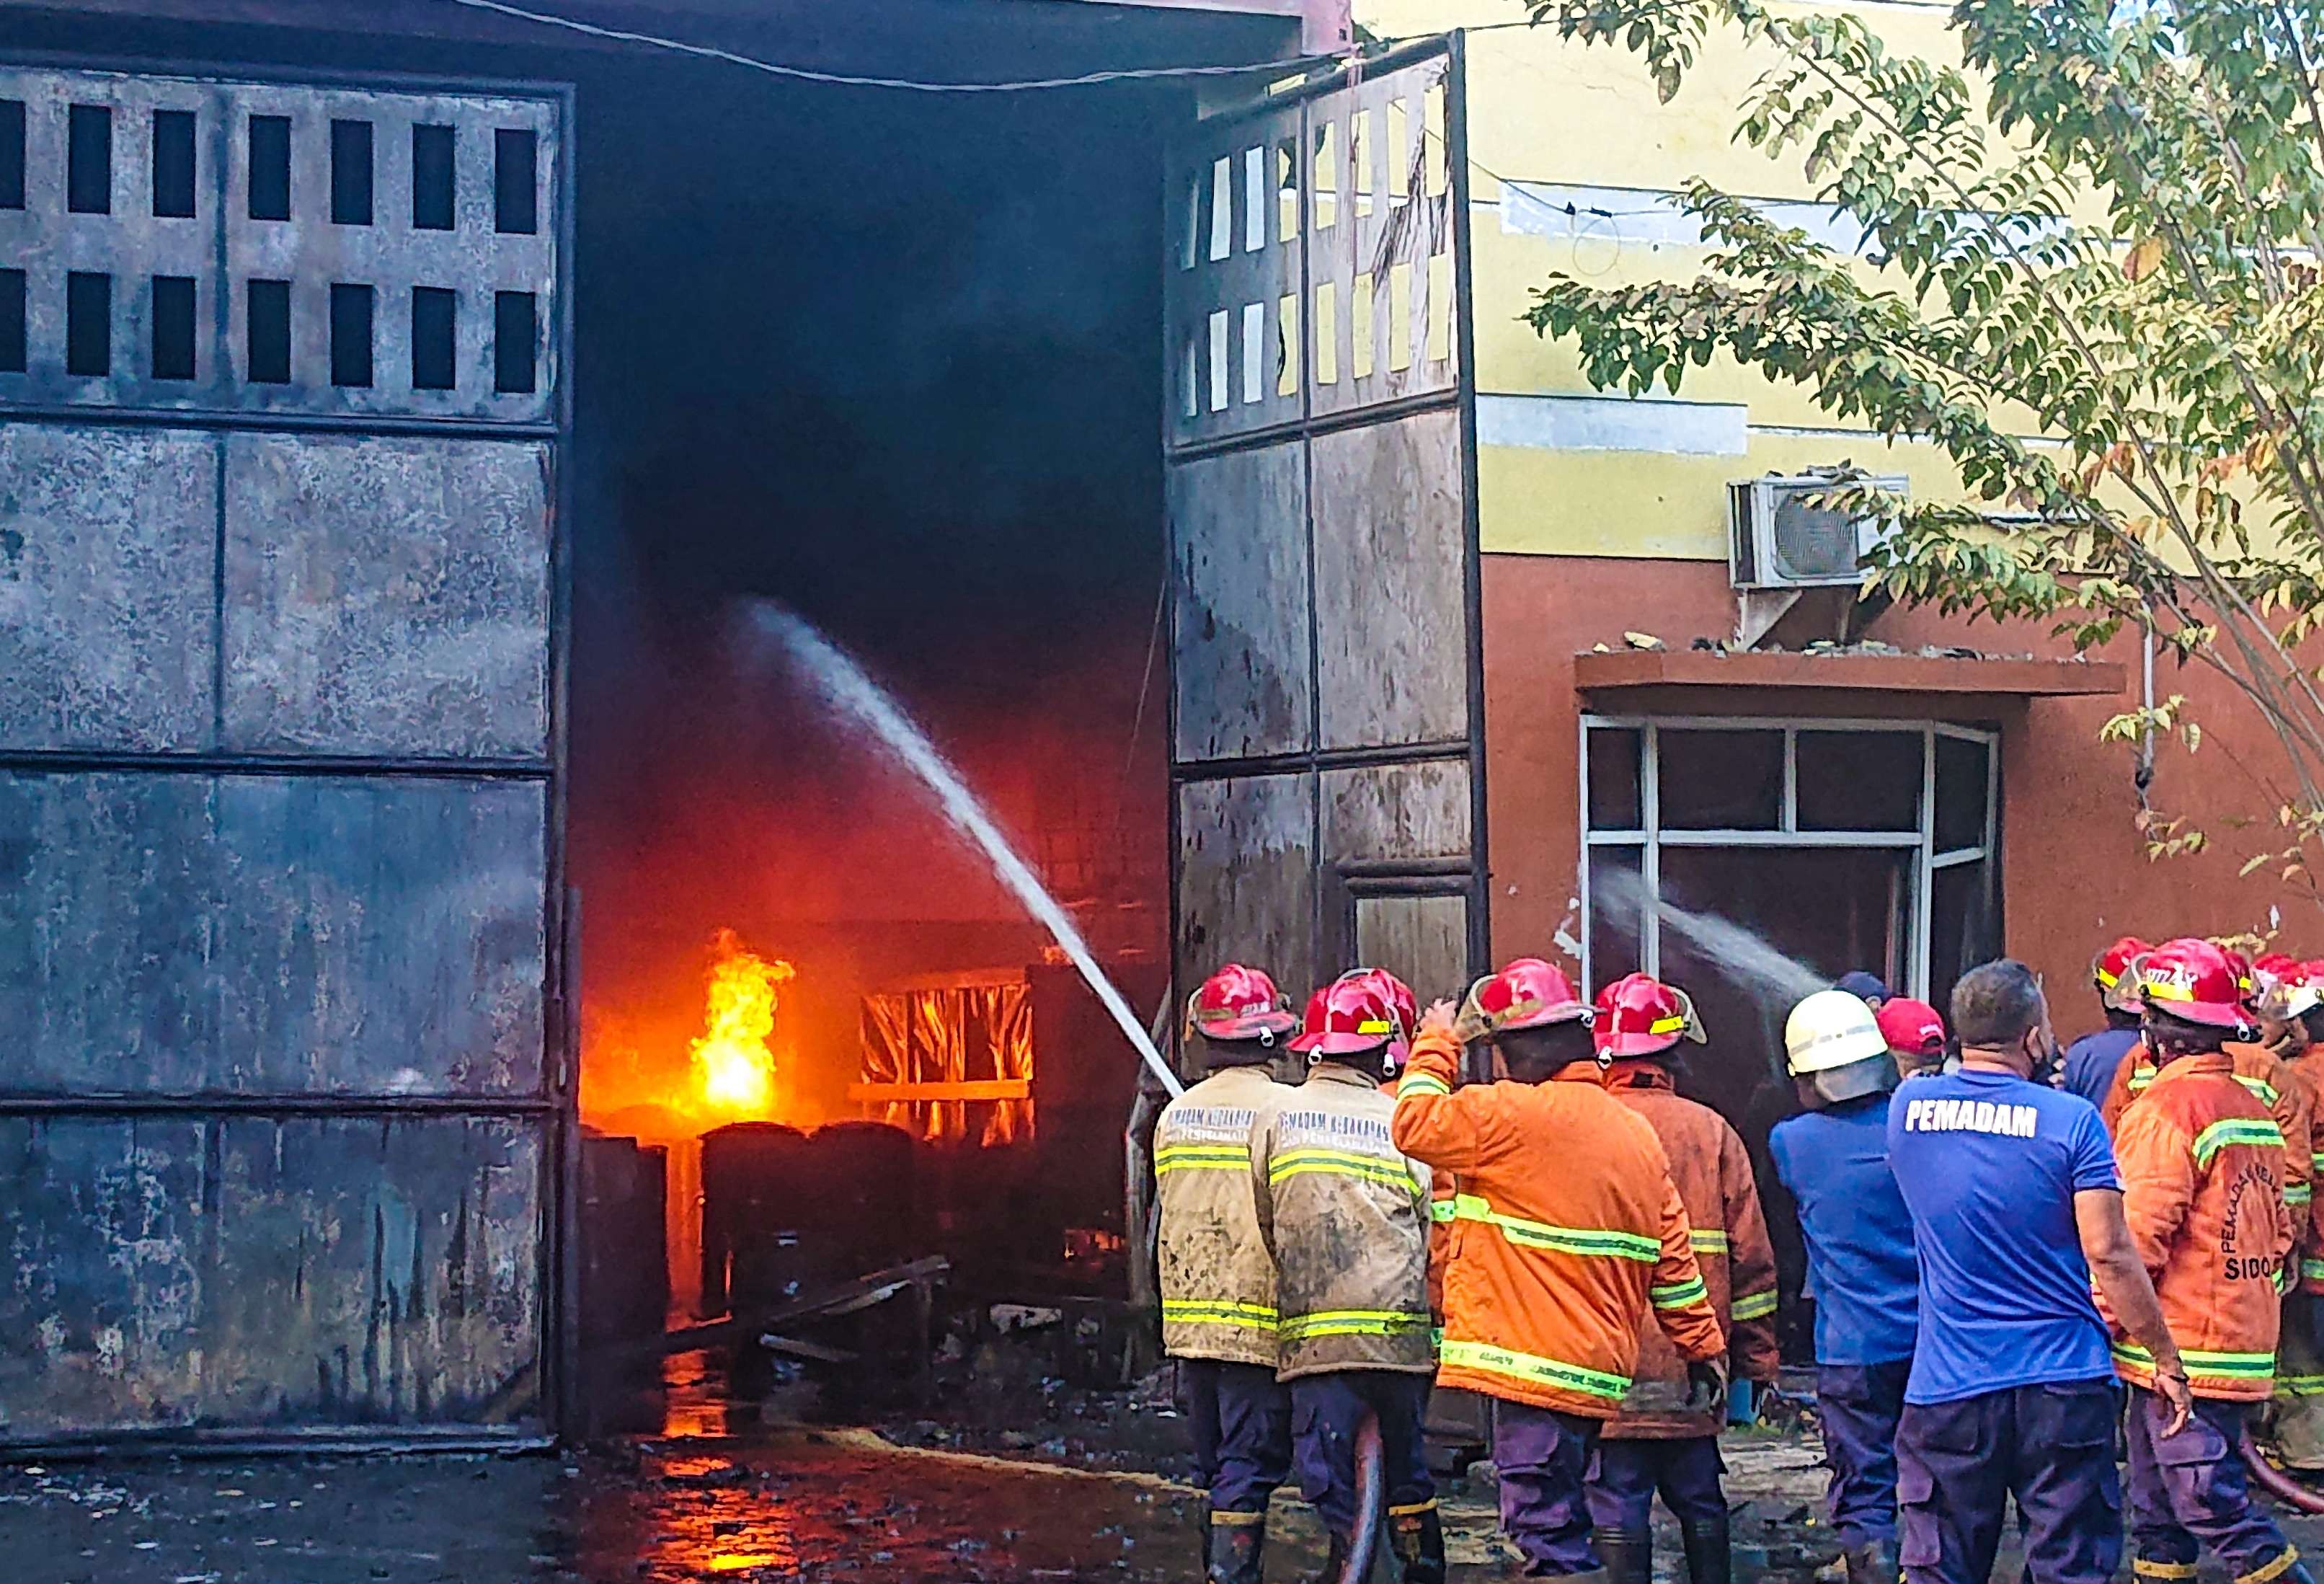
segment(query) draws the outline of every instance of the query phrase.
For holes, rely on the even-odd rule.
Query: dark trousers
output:
[[[2120,1562],[2122,1545],[2119,1481],[2113,1456],[2116,1399],[2111,1381],[2089,1381],[2006,1389],[1941,1404],[1905,1404],[1896,1440],[1900,1562],[1909,1584],[1987,1584],[2009,1499],[2015,1496],[2024,1530],[2027,1584],[2105,1584]]]
[[[1206,1359],[1183,1359],[1178,1362],[1179,1382],[1193,1430],[1197,1478],[1209,1491],[1212,1514],[1264,1515],[1272,1492],[1288,1479],[1290,1469],[1290,1394],[1270,1366]]]
[[[1527,1576],[1557,1577],[1596,1570],[1602,1563],[1590,1536],[1592,1524],[1585,1487],[1601,1428],[1601,1421],[1508,1401],[1494,1403],[1493,1459],[1499,1477],[1502,1529],[1523,1556]]]
[[[2246,1467],[2237,1448],[2248,1405],[2199,1398],[2189,1423],[2176,1436],[2162,1436],[2170,1409],[2156,1394],[2133,1388],[2127,1421],[2128,1454],[2126,1503],[2135,1552],[2134,1572],[2143,1578],[2192,1579],[2200,1551],[2207,1546],[2237,1579],[2257,1572],[2287,1552],[2289,1542],[2270,1515],[2251,1500]]]
[[[1819,1366],[1817,1383],[1819,1415],[1831,1477],[1828,1496],[1829,1519],[1839,1540],[1850,1550],[1875,1542],[1894,1542],[1896,1533],[1896,1437],[1911,1363],[1910,1358],[1870,1365]]]
[[[1600,1529],[1643,1532],[1650,1529],[1652,1501],[1658,1491],[1667,1509],[1683,1524],[1706,1524],[1726,1517],[1727,1507],[1720,1481],[1724,1468],[1716,1436],[1662,1440],[1600,1438],[1588,1478],[1587,1504],[1592,1523]]]
[[[1298,1377],[1290,1383],[1293,1450],[1302,1494],[1315,1508],[1331,1534],[1351,1535],[1358,1519],[1357,1438],[1366,1415],[1377,1416],[1382,1439],[1387,1503],[1391,1507],[1417,1508],[1434,1500],[1433,1480],[1425,1461],[1424,1426],[1432,1378],[1429,1375],[1372,1369],[1352,1369]]]

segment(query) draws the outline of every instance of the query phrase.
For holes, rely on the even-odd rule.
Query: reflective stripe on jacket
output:
[[[2294,1243],[2295,1225],[2282,1195],[2283,1148],[2281,1132],[2264,1106],[2241,1082],[2228,1053],[2181,1057],[2163,1067],[2118,1120],[2115,1143],[2127,1223],[2198,1396],[2255,1402],[2272,1395],[2280,1318],[2279,1275]],[[2152,1385],[2153,1360],[2145,1350],[2118,1337],[2113,1348],[2118,1374],[2135,1385]]]
[[[1692,1227],[1691,1241],[1712,1306],[1728,1335],[1731,1375],[1763,1383],[1775,1381],[1781,1363],[1775,1331],[1778,1277],[1747,1147],[1719,1113],[1676,1095],[1669,1071],[1650,1061],[1615,1061],[1605,1080],[1614,1098],[1649,1124],[1661,1144]],[[1724,1416],[1718,1409],[1689,1413],[1683,1407],[1687,1393],[1685,1364],[1657,1325],[1647,1323],[1641,1329],[1634,1382],[1605,1434],[1615,1439],[1667,1439],[1716,1436]]]
[[[1398,1152],[1389,1134],[1394,1102],[1362,1074],[1328,1061],[1314,1068],[1303,1086],[1281,1089],[1253,1125],[1250,1169],[1260,1227],[1275,1259],[1279,1327],[1276,1361],[1280,1379],[1358,1367],[1425,1373],[1434,1368],[1426,1284],[1430,1173]]]
[[[2226,1046],[2235,1080],[2264,1107],[2284,1139],[2284,1163],[2280,1178],[2285,1200],[2296,1224],[2310,1221],[2315,1214],[2312,1189],[2316,1170],[2311,1135],[2314,1090],[2294,1070],[2261,1046],[2232,1042]],[[2111,1135],[2127,1108],[2156,1079],[2157,1069],[2144,1042],[2132,1047],[2120,1062],[2100,1114]]]
[[[1154,1144],[1159,1222],[1157,1265],[1165,1351],[1175,1357],[1275,1366],[1277,1348],[1274,1264],[1259,1229],[1250,1170],[1250,1138],[1256,1118],[1283,1089],[1261,1066],[1226,1069],[1195,1084],[1165,1107],[1156,1126]]]
[[[1693,1249],[1688,1218],[1655,1131],[1604,1089],[1595,1065],[1584,1061],[1541,1085],[1507,1081],[1454,1088],[1460,1050],[1449,1033],[1430,1032],[1416,1040],[1395,1112],[1395,1142],[1411,1156],[1460,1178],[1443,1293],[1445,1314],[1439,1385],[1603,1420],[1616,1415],[1636,1372],[1640,1331],[1651,1314],[1686,1360],[1715,1359],[1726,1344]]]

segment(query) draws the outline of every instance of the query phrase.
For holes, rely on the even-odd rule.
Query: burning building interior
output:
[[[52,1363],[22,1361],[16,1440],[320,1423],[362,1440],[386,1423],[456,1421],[493,1443],[568,1427],[583,1360],[615,1332],[635,1338],[935,1255],[963,1301],[1109,1301],[1124,1292],[1124,1140],[1138,1059],[1075,974],[926,793],[737,633],[754,600],[796,612],[858,659],[922,722],[1147,1019],[1169,978],[1162,358],[1162,190],[1167,138],[1194,121],[1200,79],[1123,80],[1059,94],[920,95],[796,81],[447,6],[422,23],[256,5],[234,16],[165,3],[141,8],[9,7],[5,44],[45,62],[7,93],[32,104],[35,189],[51,108],[83,161],[84,101],[123,91],[114,181],[128,194],[180,124],[201,126],[198,210],[272,218],[260,133],[288,137],[281,224],[324,250],[296,267],[342,275],[350,225],[424,251],[438,184],[476,269],[524,245],[538,292],[460,292],[454,346],[481,358],[487,397],[442,396],[429,328],[448,289],[330,286],[331,315],[282,325],[293,387],[354,444],[510,455],[547,481],[524,624],[496,639],[513,669],[438,690],[533,699],[538,740],[472,765],[449,737],[335,764],[329,773],[542,789],[530,917],[450,920],[421,953],[509,959],[540,989],[532,1026],[548,1061],[539,1088],[481,1100],[497,1121],[438,1123],[467,1091],[418,1075],[343,1102],[400,1136],[464,1128],[469,1159],[438,1188],[394,1187],[396,1252],[346,1272],[357,1345],[254,1332],[271,1386],[51,1398]],[[1295,54],[1296,16],[1013,3],[991,14],[912,1],[796,21],[701,6],[690,24],[737,47],[846,69],[986,79]],[[164,389],[162,423],[257,423],[263,297],[235,287],[192,406]],[[489,1314],[464,1271],[435,1269],[447,1228],[484,1204],[475,1172],[493,1183],[493,1232],[455,1242],[496,1274]],[[467,504],[442,494],[443,556],[397,587],[424,606],[441,575],[466,576]],[[493,1329],[457,1401],[441,1386],[449,1312]],[[132,1376],[177,1379],[198,1339],[133,1347]],[[116,335],[124,402],[143,412],[143,319]],[[377,368],[349,351],[356,290],[378,314]],[[506,343],[521,294],[537,362],[515,370]],[[279,116],[217,107],[244,91],[281,98]],[[339,1357],[312,1402],[310,1348]],[[388,996],[461,995],[421,976]],[[146,109],[147,82],[199,109]],[[526,140],[488,125],[529,106]],[[420,654],[417,628],[378,653]]]

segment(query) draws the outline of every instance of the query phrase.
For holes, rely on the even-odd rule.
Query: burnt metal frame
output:
[[[0,1440],[0,1459],[94,1457],[136,1450],[226,1456],[281,1451],[516,1450],[546,1446],[580,1426],[577,1220],[579,1199],[577,896],[567,888],[572,525],[577,496],[572,447],[576,370],[574,264],[578,147],[575,86],[568,82],[288,68],[226,60],[193,60],[13,50],[0,53],[0,66],[86,72],[219,78],[286,87],[539,99],[550,105],[560,161],[549,220],[556,250],[555,382],[547,424],[470,418],[254,412],[42,403],[0,405],[0,421],[190,430],[459,437],[549,442],[547,758],[455,760],[395,755],[22,750],[0,752],[0,771],[132,770],[217,773],[538,782],[545,784],[543,1051],[540,1093],[530,1096],[243,1095],[198,1092],[112,1096],[0,1093],[0,1116],[244,1115],[337,1118],[469,1116],[540,1120],[540,1399],[546,1433],[526,1426],[402,1426],[383,1434],[340,1428],[241,1431],[197,1427],[101,1431],[40,1440]]]
[[[1382,875],[1429,876],[1427,894],[1465,894],[1471,974],[1480,973],[1490,956],[1486,734],[1472,274],[1464,31],[1456,29],[1331,71],[1200,124],[1206,130],[1256,119],[1441,55],[1446,60],[1444,129],[1446,191],[1452,219],[1452,323],[1455,378],[1449,389],[1316,414],[1311,366],[1301,368],[1298,419],[1181,443],[1171,437],[1178,350],[1164,334],[1162,439],[1165,467],[1381,423],[1419,412],[1453,410],[1458,417],[1462,474],[1464,653],[1469,722],[1465,739],[1345,749],[1321,748],[1321,647],[1315,625],[1312,445],[1300,455],[1308,588],[1309,750],[1241,758],[1179,762],[1176,644],[1172,644],[1164,731],[1171,757],[1167,840],[1170,855],[1169,948],[1175,964],[1181,937],[1180,788],[1196,783],[1304,773],[1317,785],[1309,833],[1318,868],[1311,894],[1311,936],[1320,954],[1327,940],[1328,878],[1351,881],[1375,866],[1368,860],[1327,866],[1323,854],[1320,773],[1330,769],[1466,759],[1471,818],[1467,859],[1388,860]],[[1310,364],[1314,356],[1313,150],[1303,138],[1297,218],[1302,248],[1298,357]],[[1176,632],[1177,597],[1174,532],[1166,518],[1164,556],[1165,632]],[[1168,206],[1176,199],[1166,179],[1163,273],[1166,323],[1177,270]],[[1353,892],[1350,894],[1345,939],[1353,940]]]

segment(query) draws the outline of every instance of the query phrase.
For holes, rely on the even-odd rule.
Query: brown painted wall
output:
[[[2156,807],[2202,826],[2216,845],[2209,853],[2150,865],[2133,821],[2138,809],[2130,749],[2097,741],[2100,724],[2137,699],[2140,651],[2132,638],[2106,653],[2128,667],[2129,690],[2120,699],[1932,699],[1926,696],[1700,689],[1650,700],[1631,698],[1609,708],[1703,713],[1932,718],[1997,723],[2002,727],[2005,916],[2008,947],[2061,987],[2083,986],[2091,954],[2116,934],[2228,933],[2267,925],[2271,908],[2281,908],[2287,950],[2324,956],[2324,918],[2270,873],[2238,878],[2244,858],[2271,846],[2282,757],[2266,727],[2221,681],[2162,662],[2157,694],[2185,693],[2205,731],[2200,753],[2163,746],[2152,793]],[[1494,956],[1552,952],[1558,931],[1577,935],[1577,715],[1572,655],[1600,642],[1619,646],[1625,630],[1652,633],[1674,647],[1732,632],[1735,610],[1723,564],[1667,560],[1488,554],[1483,577]],[[1868,635],[1904,648],[1934,644],[2063,656],[2070,649],[2034,629],[2001,630],[1923,611],[1892,611],[1873,623]],[[2088,1001],[2070,990],[2059,996],[2061,1033],[2090,1021]]]

